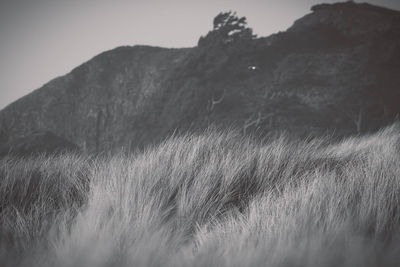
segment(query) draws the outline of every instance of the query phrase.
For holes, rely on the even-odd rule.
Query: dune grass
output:
[[[395,125],[372,135],[350,138],[337,143],[324,139],[293,142],[283,137],[264,143],[233,133],[218,133],[210,131],[200,135],[188,135],[171,138],[157,146],[133,155],[120,154],[112,156],[88,157],[69,154],[59,156],[21,159],[7,158],[0,162],[0,266],[396,266],[400,259],[400,126]]]

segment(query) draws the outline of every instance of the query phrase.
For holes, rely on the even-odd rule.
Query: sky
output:
[[[213,18],[221,11],[236,11],[239,16],[246,16],[248,24],[258,36],[267,36],[273,33],[286,30],[297,19],[308,13],[312,5],[323,2],[328,3],[337,2],[332,0],[196,0],[42,0],[0,0],[0,109],[19,98],[40,87],[52,79],[64,75],[101,52],[125,45],[148,45],[166,47],[191,47],[196,45],[199,37],[211,30]],[[361,1],[400,10],[400,0],[366,0]]]

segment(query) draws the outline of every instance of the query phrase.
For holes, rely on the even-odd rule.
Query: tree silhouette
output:
[[[230,43],[239,40],[248,40],[252,39],[256,37],[253,33],[252,29],[247,27],[247,21],[246,17],[238,17],[236,12],[228,11],[230,12],[221,12],[214,18],[213,23],[213,30],[208,33],[205,37],[200,37],[198,44],[199,46],[208,45],[217,45]]]

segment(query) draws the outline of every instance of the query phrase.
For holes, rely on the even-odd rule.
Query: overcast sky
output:
[[[296,19],[308,13],[312,5],[322,2],[337,2],[329,0],[229,0],[222,1],[216,0],[89,0],[0,0],[0,109],[13,101],[37,88],[52,79],[70,72],[73,68],[88,60],[99,53],[119,46],[142,44],[166,47],[188,47],[195,46],[199,37],[206,34],[212,27],[212,19],[221,11],[237,10],[238,16],[247,16],[248,24],[258,36],[264,36],[287,29]],[[367,0],[367,2],[400,10],[400,0]]]

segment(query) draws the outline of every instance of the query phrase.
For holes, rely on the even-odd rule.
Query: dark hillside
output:
[[[135,148],[160,141],[173,132],[196,131],[214,124],[221,128],[233,126],[240,129],[243,133],[255,132],[260,136],[285,131],[295,136],[319,135],[333,132],[339,136],[373,131],[392,122],[400,112],[400,12],[363,4],[347,3],[315,5],[311,13],[298,20],[287,31],[256,39],[246,26],[233,36],[217,27],[199,40],[198,46],[185,49],[168,49],[142,46],[118,48],[101,54],[80,66],[65,76],[56,79],[10,105],[0,112],[0,142],[5,142],[36,130],[50,131],[77,144],[86,152],[116,151],[122,147]]]
[[[42,155],[48,156],[68,153],[72,154],[75,153],[79,154],[80,150],[76,145],[64,139],[57,136],[50,132],[33,132],[25,137],[17,138],[13,140],[9,143],[5,143],[0,149],[0,159],[7,155],[15,157],[26,157]]]

